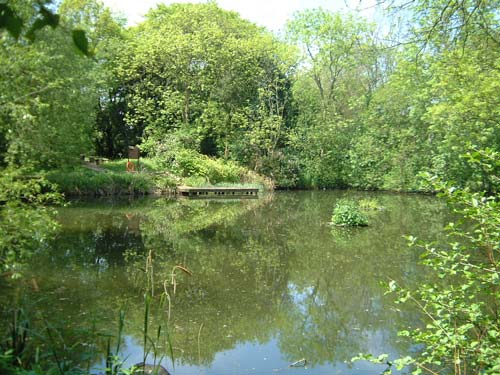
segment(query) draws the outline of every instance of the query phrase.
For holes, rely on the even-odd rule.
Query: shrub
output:
[[[206,179],[208,183],[231,182],[236,183],[240,181],[241,176],[244,172],[244,169],[234,162],[230,161],[225,161],[218,159],[213,159],[204,155],[202,155],[192,150],[179,150],[175,156],[176,172],[184,177],[202,177]]]
[[[162,175],[156,176],[154,178],[155,186],[160,189],[170,189],[175,188],[180,182],[180,178],[179,180],[176,176],[170,175],[164,174],[166,175]]]
[[[206,178],[199,176],[189,176],[191,177],[184,178],[183,181],[183,185],[185,185],[193,187],[200,187],[207,186],[209,185],[206,179]]]
[[[360,211],[359,207],[356,202],[350,200],[342,199],[337,202],[334,208],[331,221],[333,225],[344,226],[368,226],[368,220],[366,216]]]

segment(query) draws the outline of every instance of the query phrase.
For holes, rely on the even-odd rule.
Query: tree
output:
[[[299,12],[287,25],[288,40],[298,43],[303,52],[303,63],[294,88],[295,104],[298,112],[297,127],[292,143],[293,152],[300,154],[304,163],[303,184],[315,186],[342,186],[348,183],[346,174],[349,149],[353,140],[357,135],[359,127],[359,113],[364,111],[383,75],[381,55],[374,39],[374,28],[365,20],[353,14],[332,13],[321,9]]]
[[[209,155],[235,159],[257,167],[259,162],[250,159],[246,150],[250,145],[250,138],[256,139],[255,132],[249,137],[256,126],[263,126],[263,118],[276,115],[282,119],[286,116],[285,109],[287,82],[293,61],[286,48],[266,32],[253,24],[240,18],[236,13],[222,10],[213,3],[203,4],[177,4],[169,6],[160,5],[149,13],[146,22],[131,30],[128,49],[121,58],[117,73],[126,96],[128,110],[125,117],[127,124],[144,130],[144,149],[152,154],[166,148],[187,147]],[[273,142],[273,146],[266,145],[262,155],[271,153],[277,142]],[[278,130],[278,139],[282,136]],[[276,107],[276,100],[280,101]]]
[[[497,122],[498,114],[497,96],[490,94],[497,89],[499,67],[498,62],[499,51],[497,43],[492,39],[494,24],[491,17],[491,4],[457,3],[415,1],[410,3],[415,26],[407,44],[397,54],[397,66],[386,84],[376,91],[365,119],[365,128],[350,157],[353,177],[363,185],[391,188],[419,189],[418,172],[427,171],[459,185],[481,190],[489,190],[487,172],[478,177],[478,172],[465,163],[461,155],[471,147],[498,150],[500,146]]]
[[[92,130],[93,140],[97,154],[113,158],[125,153],[128,146],[138,144],[138,130],[126,126],[124,116],[127,109],[123,89],[115,73],[115,68],[119,57],[122,53],[122,48],[125,43],[125,20],[116,16],[98,0],[66,0],[61,5],[59,10],[64,19],[73,26],[85,31],[89,41],[89,48],[93,54],[95,63],[93,77],[98,84],[97,89],[98,98],[95,104],[94,113],[96,113],[95,124]]]
[[[78,160],[80,154],[93,150],[92,140],[98,98],[103,97],[103,90],[107,79],[106,70],[111,59],[110,49],[113,39],[120,35],[121,25],[115,21],[109,10],[104,8],[98,1],[85,1],[69,0],[62,3],[59,9],[57,28],[37,31],[35,42],[27,44],[5,34],[2,37],[2,79],[0,83],[2,89],[0,130],[3,140],[4,160],[16,164],[32,163],[40,167],[51,167],[70,164]],[[80,30],[81,35],[88,35],[90,42],[85,39],[87,51],[91,51],[95,59],[90,59],[80,53],[68,30]],[[35,14],[30,17],[36,17],[37,2],[22,4],[13,3],[20,14]]]

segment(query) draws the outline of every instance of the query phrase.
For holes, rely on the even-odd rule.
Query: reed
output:
[[[52,332],[52,328],[46,320],[44,320],[44,323],[46,328],[47,336],[49,340],[49,349],[53,357],[58,370],[61,375],[65,374],[64,368],[65,366],[62,359],[60,359],[58,354],[56,348],[57,345],[54,337]],[[55,330],[53,332],[57,333]]]
[[[16,309],[13,313],[13,323],[11,327],[11,341],[10,345],[13,355],[17,358],[21,358],[26,348],[27,343],[28,339],[28,333],[30,329],[30,324],[29,320],[25,316],[23,309]]]
[[[156,280],[154,255],[154,251],[149,251],[145,261],[145,266],[143,270],[145,274],[144,305],[143,334],[142,340],[143,352],[143,365],[150,357],[153,362],[153,368],[157,369],[166,356],[163,348],[166,348],[171,360],[173,368],[175,365],[175,357],[169,327],[172,305],[172,300],[167,279],[162,281],[163,291],[160,295],[156,295],[155,291],[157,280]],[[176,272],[180,271],[191,276],[192,272],[185,266],[180,264],[173,267],[170,276],[170,284],[174,296],[176,292],[177,282]],[[153,330],[151,326],[151,321],[158,321],[158,326]]]
[[[120,353],[122,338],[125,322],[125,314],[123,310],[120,310],[119,314],[118,325],[118,329],[116,343],[115,352],[113,353],[111,349],[111,337],[107,337],[106,348],[106,360],[105,371],[106,375],[116,375],[120,374],[123,366],[123,361],[120,360]]]
[[[126,329],[126,315],[123,309],[119,311],[116,331],[112,334],[100,334],[95,324],[86,332],[85,343],[91,343],[88,351],[82,352],[77,351],[80,343],[66,344],[64,330],[53,325],[39,313],[36,314],[37,319],[32,321],[42,323],[42,328],[35,332],[28,314],[24,309],[18,308],[13,310],[8,339],[0,343],[0,374],[3,374],[3,369],[9,369],[9,373],[17,375],[40,374],[48,373],[61,375],[76,374],[90,374],[99,351],[95,349],[100,343],[104,345],[101,351],[104,368],[101,372],[106,375],[131,375],[149,371],[165,374],[166,370],[162,366],[162,362],[170,358],[172,367],[175,368],[175,353],[169,324],[172,314],[173,297],[178,287],[180,274],[193,275],[192,271],[183,264],[174,265],[163,280],[156,268],[154,251],[150,251],[139,263],[135,261],[135,268],[140,270],[143,275],[141,291],[143,295],[142,348],[142,370],[139,364],[126,369],[122,350],[123,340]],[[198,333],[198,352],[201,357],[201,341],[202,325]],[[163,287],[162,293],[158,293],[159,286]]]

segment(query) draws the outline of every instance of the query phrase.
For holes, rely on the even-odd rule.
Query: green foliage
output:
[[[76,163],[79,154],[95,149],[106,157],[123,157],[129,144],[142,143],[141,148],[150,156],[186,150],[230,160],[272,178],[279,187],[353,187],[366,189],[419,190],[418,174],[426,171],[471,189],[489,190],[486,173],[471,169],[461,156],[467,149],[490,149],[498,153],[500,138],[497,125],[498,111],[499,53],[494,0],[464,9],[441,2],[411,2],[409,15],[414,24],[410,44],[397,50],[387,48],[375,37],[375,27],[355,13],[339,14],[316,8],[297,13],[286,26],[286,44],[264,30],[213,3],[160,5],[149,13],[145,22],[125,32],[124,24],[97,0],[64,0],[55,11],[49,2],[12,2],[2,5],[2,24],[12,35],[32,26],[36,28],[36,42],[27,44],[6,35],[2,40],[1,76],[12,78],[0,80],[0,161],[17,165],[29,162],[48,169]],[[186,172],[220,181],[218,166],[203,167],[185,164]],[[75,53],[75,44],[95,54],[94,62]],[[453,22],[461,22],[455,31]]]
[[[108,58],[101,50],[108,49],[114,32],[112,26],[117,25],[102,6],[90,17],[80,17],[84,19],[81,23],[74,14],[88,14],[97,2],[85,1],[79,9],[69,0],[61,3],[59,27],[49,28],[37,33],[36,42],[27,44],[10,38],[2,38],[1,43],[3,52],[0,59],[0,90],[2,91],[0,117],[0,129],[1,161],[19,165],[31,163],[44,168],[56,167],[77,163],[79,154],[89,152],[93,146],[93,129],[96,116],[96,105],[102,96],[106,73],[102,70]],[[12,3],[23,18],[36,17],[38,7],[42,9],[51,6],[50,2],[29,1],[22,4],[16,1]],[[72,37],[82,49],[86,43],[95,51],[98,62],[83,56],[75,47]],[[68,28],[73,29],[73,37],[67,32]],[[39,10],[48,17],[52,13]],[[87,43],[87,34],[93,39]]]
[[[163,169],[156,159],[146,158],[141,157],[137,163],[137,160],[132,160],[136,168],[139,172],[150,173],[159,173],[165,170]],[[123,172],[127,170],[127,163],[128,159],[119,159],[107,161],[99,166],[105,169],[114,172]]]
[[[361,136],[360,132],[362,117],[383,76],[381,67],[384,63],[385,56],[373,37],[373,26],[358,15],[333,13],[320,9],[311,9],[296,14],[287,25],[287,38],[301,47],[303,54],[304,67],[298,74],[293,89],[294,104],[297,112],[295,128],[291,133],[289,152],[298,156],[301,163],[299,185],[310,187],[343,187],[353,184],[348,172],[352,169],[349,164],[350,152],[356,139]]]
[[[461,155],[472,149],[487,149],[498,151],[499,136],[496,124],[497,110],[496,96],[490,94],[497,84],[498,48],[489,49],[485,58],[486,46],[479,43],[472,47],[454,49],[439,54],[419,55],[419,63],[407,63],[417,51],[409,49],[399,57],[398,66],[385,85],[375,93],[365,120],[366,125],[350,152],[350,184],[357,187],[414,190],[419,189],[418,173],[427,171],[449,181],[455,181],[460,187],[468,186],[476,190],[490,190],[484,185],[487,174],[471,167]]]
[[[295,61],[293,50],[268,33],[233,13],[221,9],[214,3],[202,4],[175,4],[168,6],[161,5],[149,13],[145,22],[131,31],[127,50],[119,59],[116,70],[127,105],[125,119],[127,126],[144,130],[144,149],[152,157],[160,149],[182,148],[213,156],[236,160],[260,172],[272,173],[271,167],[279,158],[278,150],[284,147],[285,135],[284,129],[289,124],[290,90],[290,74]]]
[[[317,109],[321,120],[329,120],[340,114],[347,119],[352,117],[352,111],[362,108],[366,103],[361,97],[370,95],[372,87],[369,82],[378,78],[372,74],[377,65],[377,47],[372,37],[373,26],[358,15],[352,14],[331,13],[320,8],[307,10],[295,14],[294,18],[287,23],[287,30],[288,38],[299,45],[303,52],[303,59],[312,66],[299,76],[301,86],[306,90],[299,98],[302,104],[309,106],[302,115],[315,115],[308,112],[312,109]],[[354,101],[348,96],[355,96]]]
[[[424,119],[428,121],[431,134],[440,141],[437,147],[437,154],[433,160],[433,173],[448,181],[454,181],[461,186],[468,186],[475,190],[486,191],[490,189],[486,180],[489,174],[469,164],[461,155],[472,149],[490,149],[498,151],[500,143],[500,131],[497,120],[499,115],[498,108],[500,104],[498,97],[492,94],[500,89],[499,83],[500,77],[500,50],[490,49],[485,57],[482,49],[470,49],[465,56],[458,50],[445,53],[432,67],[432,74],[435,78],[429,88],[432,96],[442,98],[428,109]],[[450,70],[450,65],[455,68]]]
[[[3,3],[0,4],[0,30],[6,29],[13,38],[18,39],[25,29],[24,35],[29,41],[34,42],[36,37],[36,33],[48,26],[54,29],[59,26],[60,20],[60,16],[51,10],[52,4],[52,0],[43,0],[45,1],[30,2],[31,10],[29,17],[25,19],[21,16],[17,14],[16,1],[11,1],[11,4]],[[75,45],[84,55],[91,56],[88,46],[88,42],[84,31],[80,30],[73,30],[72,32]]]
[[[179,175],[185,177],[193,177],[204,178],[207,183],[213,184],[221,182],[231,182],[235,183],[240,181],[243,173],[244,169],[234,162],[228,161],[223,161],[219,159],[214,159],[190,150],[182,150],[176,153],[174,164],[174,170],[178,171]]]
[[[132,195],[137,194],[147,194],[153,190],[155,184],[151,176],[141,173],[111,172],[98,172],[82,167],[78,167],[80,168],[55,170],[47,173],[47,178],[56,185],[58,190],[69,195],[107,195],[128,194]]]
[[[500,153],[489,148],[481,149],[476,148],[460,157],[465,160],[472,170],[470,182],[469,184],[472,191],[479,191],[483,190],[492,195],[498,195],[500,192]]]
[[[251,184],[272,189],[272,185],[266,179],[259,175],[251,172],[234,162],[211,158],[191,150],[181,150],[173,154],[169,154],[168,162],[159,157],[153,159],[141,157],[139,165],[134,161],[137,169],[135,173],[126,172],[127,159],[106,162],[101,165],[102,170],[96,171],[82,166],[70,168],[54,170],[47,172],[47,179],[54,184],[53,188],[67,195],[93,195],[97,196],[112,195],[138,195],[154,193],[172,193],[175,187],[182,184],[192,186],[198,186],[220,184],[232,185],[239,184]]]
[[[360,211],[358,204],[354,201],[345,199],[340,199],[335,205],[332,216],[331,221],[333,225],[342,226],[368,226],[368,219],[365,214]]]
[[[2,3],[0,6],[0,29],[5,29],[15,38],[19,37],[22,29],[23,21],[20,17],[16,15],[12,9],[6,4]]]
[[[20,165],[31,163],[44,167],[60,166],[78,160],[78,155],[89,150],[93,117],[93,108],[96,98],[94,82],[90,77],[93,70],[90,59],[77,56],[68,37],[61,29],[48,30],[39,37],[36,43],[26,45],[6,40],[2,44],[5,52],[1,56],[0,88],[3,93],[0,115],[0,133],[5,140],[3,159],[13,164]],[[87,91],[85,95],[80,94],[82,90]]]
[[[428,49],[434,49],[440,52],[452,47],[461,47],[467,44],[472,43],[479,38],[486,42],[498,45],[498,18],[496,18],[496,12],[500,4],[497,0],[478,1],[474,0],[466,0],[460,3],[448,2],[444,0],[438,0],[430,1],[423,0],[410,3],[402,3],[397,1],[389,5],[390,11],[399,11],[404,8],[409,14],[411,21],[414,25],[414,31],[410,38],[421,50]]]
[[[414,301],[427,315],[426,325],[400,333],[424,345],[421,353],[389,363],[386,356],[365,358],[399,367],[410,364],[417,366],[415,372],[498,373],[499,330],[498,311],[498,204],[500,76],[498,0],[452,2],[417,0],[403,5],[412,22],[409,30],[411,44],[402,44],[397,50],[381,44],[374,34],[375,27],[357,15],[332,13],[319,9],[297,13],[287,26],[287,44],[233,12],[224,11],[214,3],[161,5],[149,13],[145,22],[124,32],[124,22],[115,18],[98,0],[66,0],[56,4],[51,1],[0,1],[0,164],[15,167],[33,165],[38,169],[59,168],[48,175],[67,194],[144,194],[156,189],[168,189],[182,183],[194,185],[259,182],[271,184],[257,174],[262,173],[274,179],[280,187],[350,187],[376,189],[443,191],[467,225],[449,224],[450,246],[443,248],[430,244],[419,244],[425,264],[444,280],[414,290],[401,288],[394,282],[389,285],[400,294],[400,302]],[[57,230],[51,209],[42,205],[57,201],[53,186],[42,178],[7,170],[0,177],[0,270],[4,276],[20,277],[24,265]],[[109,157],[123,156],[129,144],[140,143],[152,160],[143,159],[141,173],[125,173],[124,161],[108,163],[105,174],[81,168],[62,168],[77,163],[80,154],[95,151]],[[380,209],[378,202],[337,202],[331,219],[335,225],[368,225],[362,209]],[[227,210],[207,214],[206,206],[199,206],[184,230],[210,229]],[[24,373],[10,365],[20,354],[6,350],[0,354],[0,372]],[[452,184],[419,185],[419,172],[428,172]],[[254,260],[267,256],[264,246],[252,243]],[[164,231],[177,221],[174,214],[167,224],[159,218],[157,223]],[[11,347],[22,346],[20,329]],[[146,311],[144,342],[150,340]],[[279,265],[280,254],[267,259]],[[96,59],[84,58],[77,50]],[[298,51],[304,54],[297,64]]]

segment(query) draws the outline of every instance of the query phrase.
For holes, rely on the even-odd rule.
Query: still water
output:
[[[102,372],[107,338],[127,366],[143,361],[144,333],[147,329],[146,350],[152,363],[152,352],[174,374],[380,374],[386,367],[360,362],[352,364],[348,361],[360,352],[378,354],[405,355],[418,348],[397,335],[397,331],[418,323],[421,317],[413,307],[396,305],[382,283],[392,279],[411,288],[425,279],[425,271],[418,266],[418,251],[407,247],[404,235],[411,235],[427,240],[439,240],[448,217],[447,210],[435,197],[340,191],[318,191],[314,192],[285,192],[250,200],[228,200],[146,199],[126,201],[99,201],[75,202],[69,207],[60,209],[58,217],[61,229],[56,239],[37,256],[30,275],[36,282],[36,288],[25,288],[37,298],[37,311],[47,319],[65,342],[87,356],[87,368],[96,373]],[[369,212],[370,226],[358,229],[332,228],[328,223],[336,200],[346,196],[352,198],[376,198],[385,210]],[[153,289],[146,329],[144,292]],[[124,315],[123,331],[117,348],[120,310]],[[299,367],[288,367],[297,360]]]

